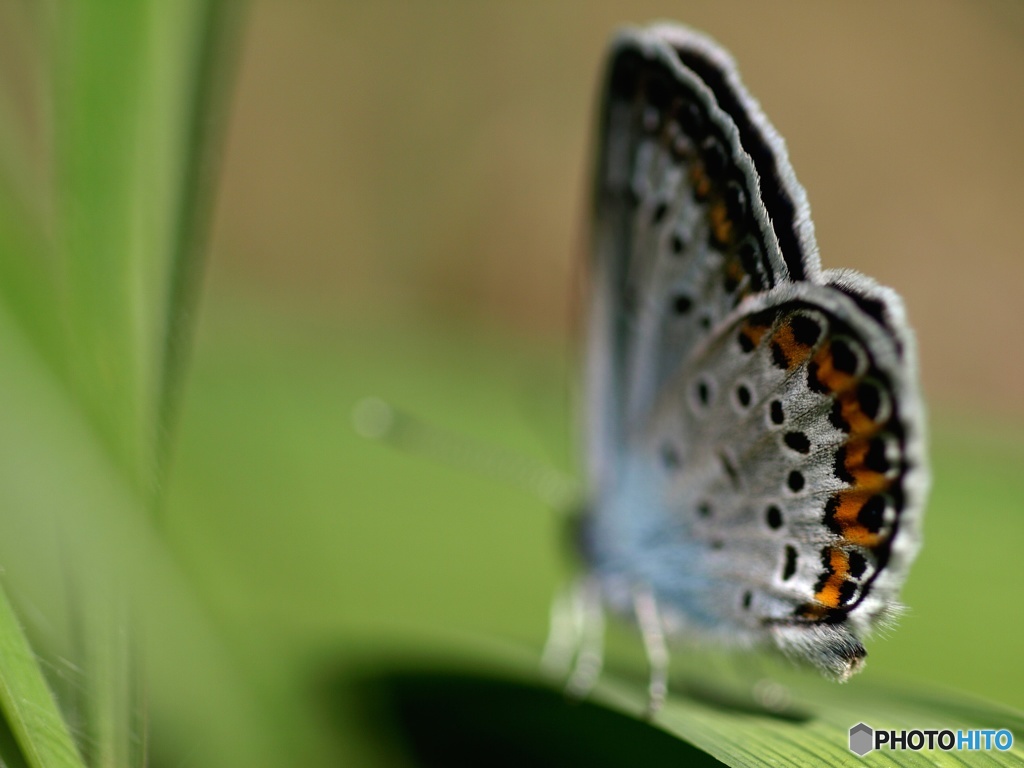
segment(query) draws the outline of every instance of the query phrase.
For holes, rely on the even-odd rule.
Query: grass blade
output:
[[[232,73],[242,10],[239,2],[201,2],[196,13],[192,76],[181,109],[181,116],[186,125],[185,146],[182,152],[183,173],[178,193],[177,218],[173,239],[167,303],[166,336],[159,396],[158,471],[166,471],[167,457],[173,434],[185,364],[195,322],[195,311],[204,263],[205,249],[218,171],[218,153],[228,99],[227,92]]]
[[[60,672],[70,668],[83,706],[81,736],[89,765],[144,765],[139,743],[146,735],[132,728],[142,709],[133,694],[138,679],[146,681],[148,712],[167,764],[187,763],[205,766],[262,766],[304,764],[301,737],[297,746],[282,747],[286,734],[301,733],[303,725],[290,722],[287,713],[271,712],[260,691],[244,675],[237,654],[228,648],[158,534],[141,500],[59,382],[51,375],[0,305],[0,423],[0,509],[0,559],[8,576],[6,582],[33,637],[43,637],[42,650]],[[119,676],[98,681],[94,676],[104,669]],[[94,619],[83,626],[81,644],[74,623]],[[49,738],[45,729],[34,738]],[[126,638],[134,652],[126,653]]]
[[[161,178],[143,171],[155,148],[144,141],[144,93],[153,69],[148,54],[147,5],[139,2],[68,2],[57,7],[54,23],[54,101],[59,245],[65,282],[65,305],[73,385],[83,406],[111,453],[140,489],[152,475],[147,413],[153,374],[149,349],[155,318],[145,299],[152,297],[153,265],[161,253],[156,236],[160,222],[146,219]]]
[[[4,590],[0,588],[0,657],[5,661],[0,667],[0,709],[16,740],[26,763],[33,768],[85,768],[39,665]]]
[[[78,0],[60,6],[55,26],[55,94],[58,211],[75,387],[87,412],[115,456],[142,492],[153,493],[167,444],[181,368],[187,349],[216,171],[213,149],[219,130],[239,5],[205,0],[164,3],[153,0],[128,0],[98,4]]]

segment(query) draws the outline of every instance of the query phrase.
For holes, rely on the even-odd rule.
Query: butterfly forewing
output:
[[[775,228],[795,229],[797,214],[810,221],[793,200],[803,201],[802,190],[794,182],[770,199],[789,201],[789,207],[774,211],[765,210],[758,169],[746,151],[736,121],[719,106],[716,96],[682,60],[708,44],[702,38],[665,27],[622,35],[614,49],[607,74],[601,121],[599,163],[595,187],[592,278],[591,353],[592,431],[591,473],[605,475],[613,462],[597,458],[623,442],[623,422],[634,422],[651,404],[653,396],[678,362],[743,298],[788,279],[789,269],[780,255]],[[745,120],[746,140],[762,148],[761,156],[772,159],[772,173],[791,173],[784,152],[773,154],[766,148],[781,144],[740,85],[721,74],[730,107],[748,103],[758,118]],[[813,251],[813,233],[807,228],[809,247]],[[713,59],[705,59],[706,67],[715,68]],[[806,271],[800,255],[800,273]]]

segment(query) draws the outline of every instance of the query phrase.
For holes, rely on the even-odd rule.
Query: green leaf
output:
[[[388,744],[405,743],[416,759],[441,764],[478,761],[488,754],[515,755],[522,764],[651,765],[907,765],[962,764],[983,755],[990,765],[1024,765],[1024,749],[1017,743],[1008,751],[963,752],[878,750],[860,758],[848,749],[848,729],[862,721],[876,729],[1008,729],[1017,738],[1024,733],[1024,714],[955,692],[913,685],[898,688],[868,683],[843,685],[783,669],[769,677],[740,680],[734,673],[713,677],[695,671],[673,676],[669,701],[652,722],[645,719],[646,678],[642,670],[627,666],[605,673],[586,703],[570,701],[561,693],[562,681],[540,677],[536,658],[528,652],[477,639],[439,640],[435,637],[383,651],[361,654],[333,676],[332,696],[361,712],[361,721],[385,751]]]
[[[0,657],[4,660],[0,668],[0,709],[17,742],[25,762],[33,768],[83,768],[83,764],[71,738],[62,715],[46,682],[38,661],[31,648],[4,590],[0,588]]]
[[[1024,718],[1017,712],[959,694],[913,686],[898,689],[879,685],[841,685],[809,677],[797,679],[787,674],[782,683],[771,683],[791,703],[780,709],[766,708],[750,691],[706,681],[693,685],[683,684],[656,720],[658,726],[731,766],[756,766],[771,762],[789,765],[860,765],[863,761],[848,750],[849,728],[864,721],[874,729],[1008,729],[1015,733],[1023,733]],[[626,712],[641,713],[645,698],[642,686],[610,676],[599,688],[598,699]],[[935,765],[935,758],[948,755],[952,762],[965,753],[933,751],[874,752],[866,757],[867,764]],[[1015,745],[1010,752],[991,751],[984,753],[993,765],[1024,765],[1024,750]]]

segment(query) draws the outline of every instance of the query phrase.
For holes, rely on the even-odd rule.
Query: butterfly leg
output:
[[[647,718],[653,718],[665,703],[668,687],[669,654],[663,627],[654,595],[649,588],[640,588],[633,591],[633,605],[636,618],[642,637],[650,669],[650,676],[648,688]]]
[[[595,579],[582,579],[576,586],[573,595],[575,605],[574,614],[578,618],[577,629],[578,644],[575,662],[566,686],[566,693],[573,698],[585,698],[597,683],[603,666],[604,636],[604,616],[599,585]]]
[[[581,600],[578,599],[579,586],[575,584],[571,586],[562,586],[556,593],[551,603],[548,634],[541,657],[541,668],[549,676],[565,680],[569,675],[574,658],[580,646],[583,622]]]

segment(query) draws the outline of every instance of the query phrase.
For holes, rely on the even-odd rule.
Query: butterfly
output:
[[[929,480],[914,338],[898,293],[852,270],[821,270],[806,194],[793,173],[783,141],[743,86],[732,58],[711,39],[682,26],[660,24],[621,32],[611,47],[602,97],[590,239],[585,386],[586,496],[574,530],[584,574],[576,599],[582,621],[570,686],[586,687],[599,671],[604,610],[633,618],[643,637],[651,667],[650,704],[655,709],[666,696],[669,637],[680,636],[718,647],[774,650],[844,682],[864,666],[863,638],[901,613],[898,594],[921,543],[921,522]]]

